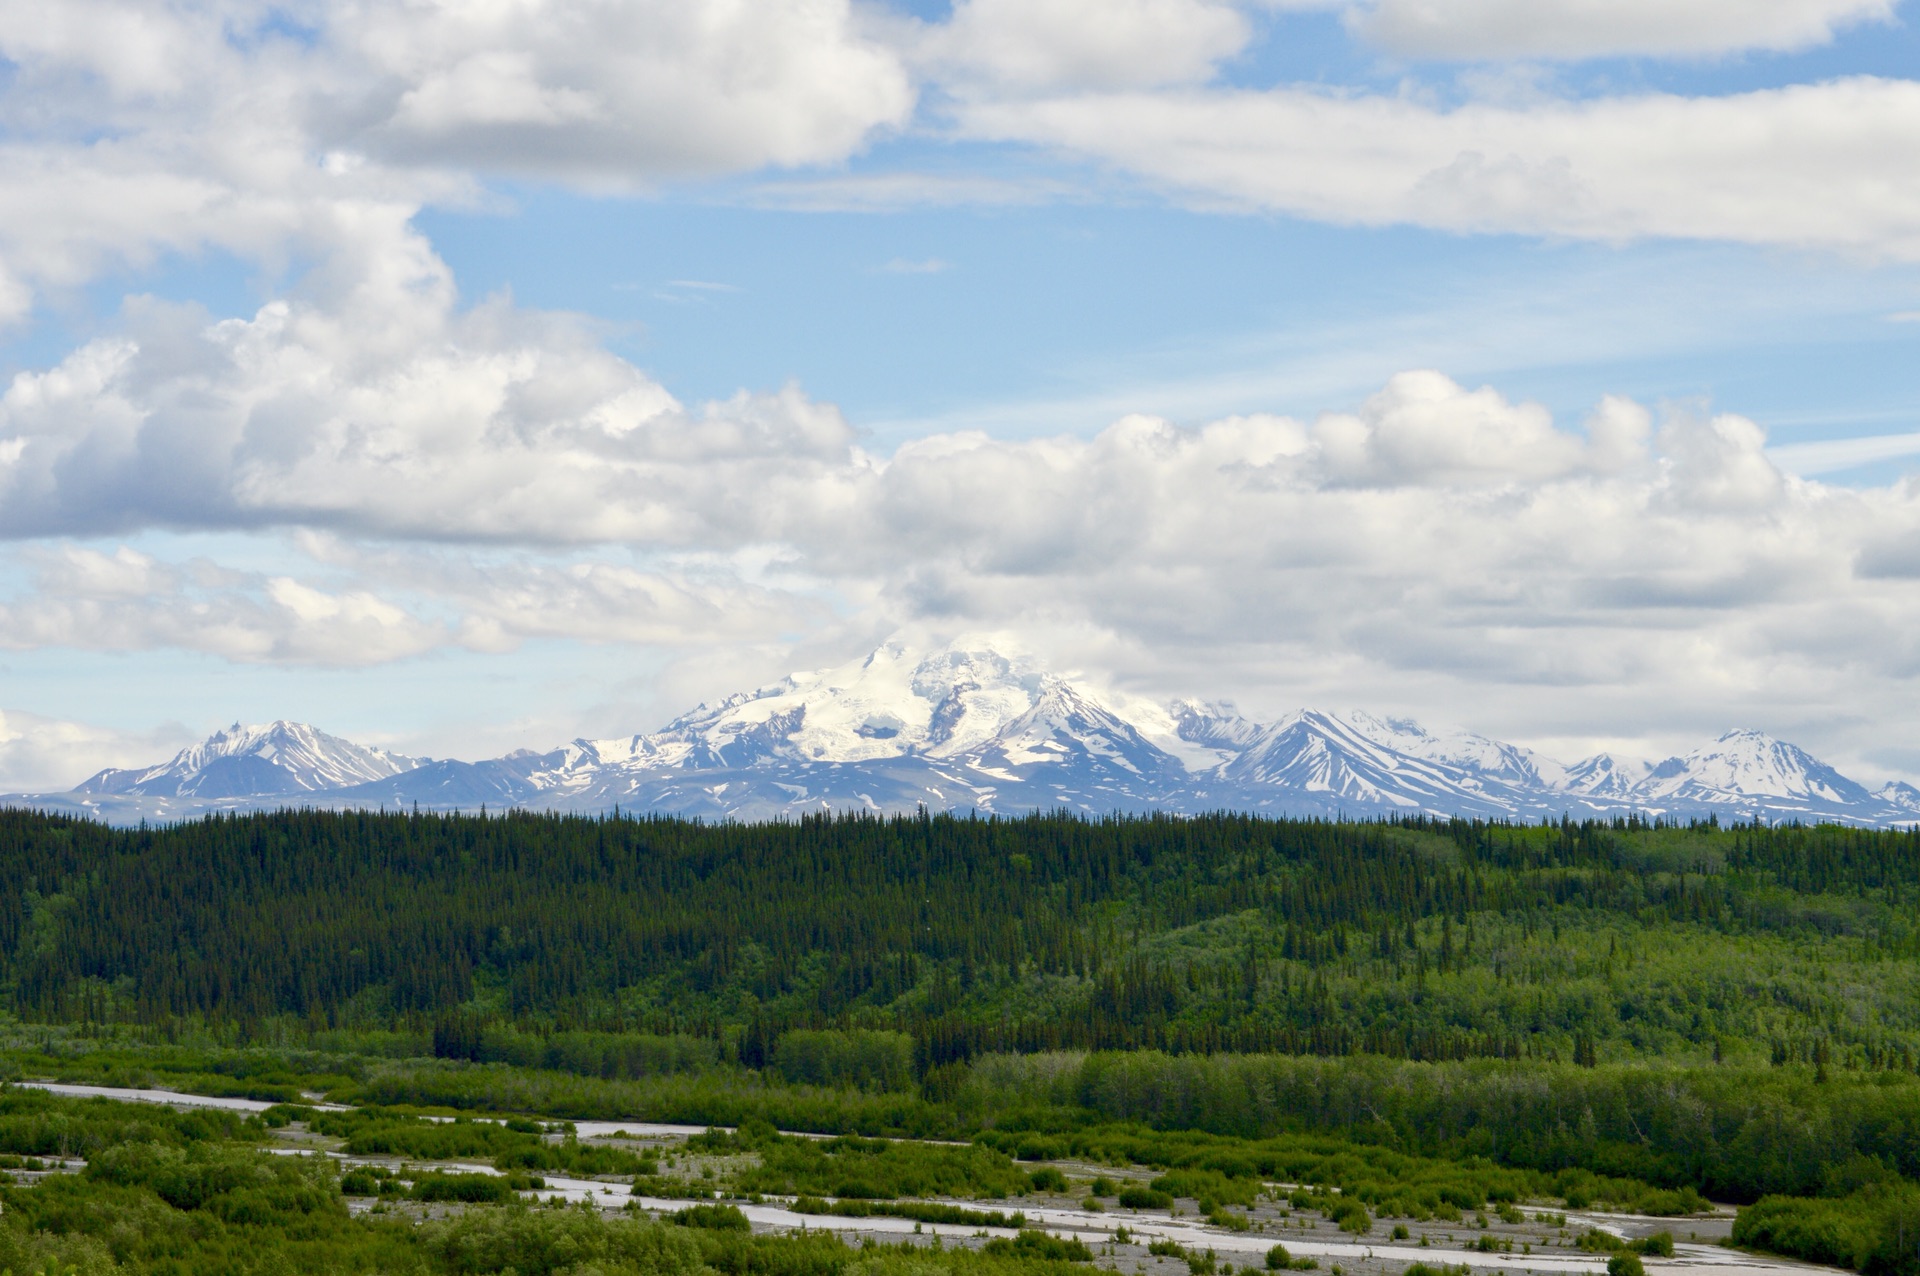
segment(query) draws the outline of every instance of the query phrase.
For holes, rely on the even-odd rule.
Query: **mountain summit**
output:
[[[184,817],[207,811],[285,806],[662,811],[706,818],[774,818],[823,810],[1124,811],[1195,812],[1226,809],[1336,818],[1407,814],[1527,820],[1636,813],[1677,818],[1834,820],[1871,825],[1906,824],[1920,819],[1920,791],[1901,783],[1872,792],[1795,746],[1745,729],[1651,767],[1601,754],[1568,766],[1472,732],[1434,733],[1406,719],[1305,709],[1269,723],[1247,719],[1227,704],[1186,699],[1165,705],[1104,693],[990,641],[973,639],[926,652],[894,641],[843,667],[805,673],[689,711],[655,732],[571,743],[541,754],[525,750],[479,762],[419,760],[365,747],[293,722],[230,728],[152,768],[103,771],[67,794],[16,796],[14,803],[80,811],[113,820]]]
[[[418,767],[421,761],[349,742],[304,724],[282,720],[250,727],[237,723],[178,754],[168,762],[144,769],[105,769],[76,787],[75,794],[214,799],[324,792],[385,778]]]

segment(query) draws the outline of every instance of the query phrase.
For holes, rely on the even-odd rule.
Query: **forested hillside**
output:
[[[349,1218],[341,1194],[506,1213],[471,1228],[547,1228],[512,1210],[539,1170],[675,1197],[800,1193],[793,1210],[965,1224],[1000,1217],[915,1196],[1065,1190],[1051,1164],[1120,1166],[1143,1177],[1117,1197],[1128,1210],[1191,1210],[1231,1234],[1258,1200],[1319,1212],[1331,1233],[1368,1236],[1373,1212],[1441,1227],[1483,1208],[1547,1244],[1626,1252],[1600,1232],[1572,1235],[1551,1209],[1693,1214],[1710,1198],[1748,1204],[1732,1230],[1738,1242],[1886,1276],[1920,1276],[1920,836],[1842,828],[1293,822],[1246,817],[998,820],[833,818],[752,827],[655,819],[285,813],[124,830],[18,811],[0,816],[0,1074],[272,1099],[350,1173],[287,1171],[256,1151],[199,1147],[122,1153],[6,1197],[0,1248],[89,1270],[198,1271],[218,1248],[223,1270],[307,1270],[590,1271],[573,1260],[525,1268],[517,1231],[486,1232],[484,1262],[434,1250],[446,1228]],[[726,1159],[720,1178],[679,1178],[628,1145],[558,1139],[552,1119],[724,1124],[743,1131],[687,1139]],[[856,1251],[781,1246],[728,1256],[703,1239],[715,1269],[842,1276]],[[116,1192],[178,1234],[165,1253],[115,1241],[102,1203]],[[0,1127],[0,1154],[17,1158],[70,1147],[69,1117]],[[1010,1276],[1065,1269],[1065,1242],[1024,1231],[1026,1249],[980,1251]],[[661,1234],[580,1221],[568,1245],[658,1244]],[[492,1157],[485,1182],[407,1161]],[[1179,1254],[1202,1276],[1214,1259],[1155,1240],[1141,1264]],[[144,1147],[176,1137],[122,1122],[113,1138]],[[872,1161],[858,1176],[817,1161],[837,1149]],[[774,1127],[851,1136],[824,1144],[775,1138]],[[211,1174],[256,1203],[188,1190]],[[0,1108],[69,1112],[0,1090]],[[357,1112],[325,1116],[301,1105],[320,1094]],[[230,1144],[266,1137],[253,1125],[218,1131]],[[973,1144],[890,1144],[871,1135]]]
[[[911,1037],[912,1059],[852,1064],[897,1078],[986,1053],[1061,1048],[1559,1060],[1720,1060],[1912,1071],[1920,1057],[1920,834],[1833,828],[1650,827],[1634,822],[1547,826],[1285,822],[1230,815],[1196,819],[817,818],[791,824],[710,826],[672,820],[285,813],[125,831],[13,811],[0,816],[0,939],[7,993],[18,1015],[37,1020],[248,1026],[289,1019],[315,1029],[435,1030],[440,1054],[538,1063],[555,1038],[605,1076],[776,1061],[784,1038],[808,1029],[888,1029]],[[788,1064],[824,1081],[830,1061],[793,1038]]]

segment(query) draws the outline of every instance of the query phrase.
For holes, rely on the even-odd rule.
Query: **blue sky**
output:
[[[0,376],[0,790],[67,786],[98,765],[144,761],[228,721],[295,717],[365,741],[451,757],[652,728],[696,701],[852,655],[883,636],[1009,632],[1068,668],[1137,692],[1235,698],[1255,713],[1348,705],[1495,733],[1568,758],[1603,747],[1654,756],[1743,724],[1795,739],[1867,779],[1920,775],[1920,493],[1920,34],[1894,0],[1353,0],[987,0],[892,6],[793,1],[377,7],[348,3],[83,4],[1,9]]]

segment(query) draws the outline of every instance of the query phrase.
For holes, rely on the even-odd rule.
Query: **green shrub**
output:
[[[1269,1270],[1276,1271],[1286,1270],[1291,1264],[1291,1255],[1283,1244],[1277,1243],[1267,1251],[1265,1265]]]
[[[1129,1187],[1120,1191],[1118,1195],[1118,1203],[1124,1208],[1137,1210],[1144,1209],[1170,1209],[1173,1203],[1173,1198],[1163,1191],[1138,1187]]]
[[[1630,1252],[1621,1252],[1613,1255],[1608,1259],[1607,1270],[1608,1276],[1645,1276],[1644,1266],[1639,1256]]]
[[[730,1231],[747,1232],[751,1230],[751,1224],[742,1211],[732,1205],[703,1204],[691,1206],[675,1212],[671,1217],[675,1224],[717,1231]]]
[[[1056,1238],[1038,1230],[1024,1229],[1014,1239],[994,1238],[981,1248],[985,1254],[1051,1261],[1082,1262],[1092,1263],[1094,1256],[1085,1244],[1077,1239]]]

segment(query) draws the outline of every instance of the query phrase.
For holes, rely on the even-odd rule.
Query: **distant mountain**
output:
[[[1732,731],[1708,745],[1652,766],[1603,754],[1565,766],[1530,751],[1469,732],[1435,733],[1405,719],[1305,709],[1269,723],[1250,720],[1225,703],[1184,700],[1165,705],[1108,695],[985,642],[962,642],[928,653],[890,642],[861,660],[699,706],[656,732],[568,744],[541,754],[525,750],[478,762],[417,759],[367,748],[292,722],[229,729],[151,769],[104,771],[67,794],[13,796],[5,801],[128,821],[283,806],[659,811],[715,819],[781,818],[822,810],[1070,810],[1086,813],[1239,809],[1274,814],[1357,818],[1404,814],[1531,820],[1636,813],[1674,818],[1835,820],[1866,825],[1920,823],[1920,789],[1900,782],[1872,792],[1792,745],[1753,731]]]
[[[75,793],[145,797],[217,799],[308,793],[335,790],[405,772],[421,765],[419,760],[352,743],[303,724],[283,720],[260,726],[243,726],[238,723],[185,750],[166,763],[139,770],[104,770],[77,786]]]

